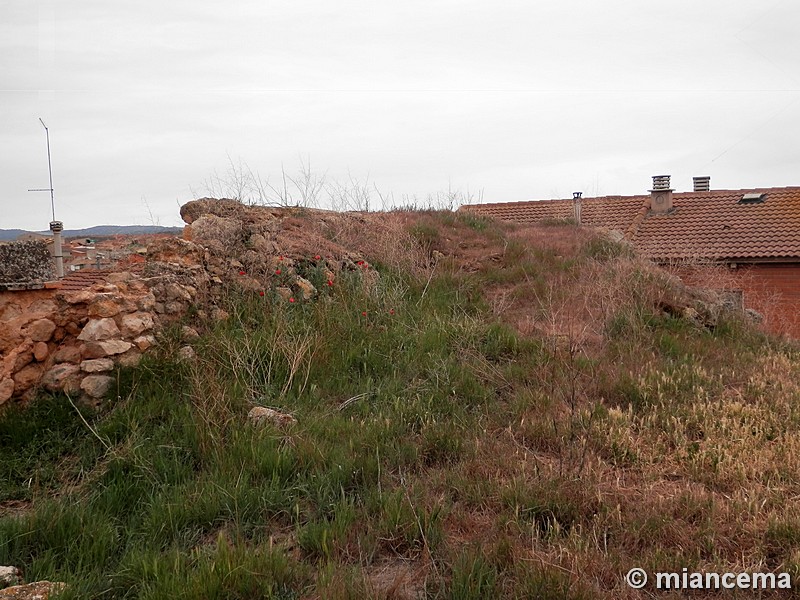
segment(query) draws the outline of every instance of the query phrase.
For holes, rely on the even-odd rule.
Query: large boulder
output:
[[[202,216],[208,214],[226,217],[233,217],[240,216],[245,210],[243,205],[239,201],[230,199],[222,199],[202,198],[185,203],[180,209],[180,215],[186,224],[192,224]]]

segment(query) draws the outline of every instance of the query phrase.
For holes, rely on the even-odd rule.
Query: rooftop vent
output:
[[[666,213],[672,211],[673,191],[670,187],[670,175],[660,175],[658,176],[653,176],[653,185],[650,196],[650,210],[655,213]]]
[[[582,210],[581,204],[582,198],[582,192],[573,192],[573,204],[574,218],[576,225],[581,226],[582,214],[581,216]]]
[[[765,193],[745,193],[742,197],[738,202],[740,204],[758,204],[762,203],[766,200],[767,194]]]
[[[693,188],[694,192],[705,192],[710,191],[710,176],[698,176],[693,178]]]
[[[670,175],[660,175],[658,176],[653,176],[653,187],[652,191],[666,191],[670,189]]]

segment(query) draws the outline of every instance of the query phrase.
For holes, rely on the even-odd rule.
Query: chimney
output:
[[[581,212],[582,192],[573,192],[573,203],[574,219],[577,226],[581,226]]]
[[[693,192],[706,192],[710,191],[710,176],[698,176],[693,178]]]
[[[62,241],[61,234],[63,230],[63,223],[59,221],[51,221],[49,225],[50,230],[53,234],[54,246],[54,254],[56,269],[57,278],[63,278],[64,276]]]
[[[653,176],[653,187],[650,191],[650,210],[655,213],[666,213],[672,210],[673,191],[670,187],[670,175],[661,175],[659,176]]]

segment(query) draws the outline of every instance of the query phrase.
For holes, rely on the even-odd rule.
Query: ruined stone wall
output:
[[[185,313],[198,292],[194,286],[180,284],[167,274],[144,278],[127,272],[110,274],[90,287],[77,291],[46,290],[0,291],[0,405],[13,398],[27,399],[39,388],[97,398],[105,395],[113,381],[111,373],[117,365],[132,366],[138,362],[142,353],[155,343],[154,333],[158,327]],[[167,304],[172,315],[166,315]]]
[[[42,240],[26,241],[0,244],[0,284],[22,284],[34,282],[42,282],[51,280],[55,277],[53,259],[46,242]]]
[[[332,212],[248,207],[234,201],[205,199],[186,204],[180,211],[187,225],[183,238],[161,238],[148,245],[145,264],[136,272],[98,273],[99,279],[89,287],[74,292],[66,288],[19,291],[0,290],[0,406],[10,400],[30,400],[38,390],[61,391],[94,399],[104,397],[111,389],[115,367],[135,365],[145,351],[158,345],[158,332],[171,322],[182,321],[185,344],[178,355],[192,357],[190,344],[207,325],[228,317],[221,305],[227,289],[235,289],[267,299],[274,295],[290,303],[311,300],[320,292],[304,275],[313,272],[327,291],[342,270],[359,271],[366,286],[377,282],[377,274],[360,255],[331,240],[331,231],[342,231],[345,226],[364,228],[359,217],[343,217]]]

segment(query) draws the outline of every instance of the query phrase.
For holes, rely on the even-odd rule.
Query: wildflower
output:
[[[295,299],[294,297],[290,297],[289,300],[290,303],[295,303]]]
[[[366,317],[367,316],[367,312],[365,311],[363,311],[362,314],[362,316]]]
[[[390,315],[394,315],[395,314],[395,310],[394,309],[390,309],[389,312]]]
[[[263,290],[259,292],[259,294],[261,297],[265,296],[265,292]]]
[[[240,276],[243,276],[247,273],[243,270],[240,270],[239,273]]]
[[[276,275],[281,275],[282,272],[281,269],[277,269],[275,272]]]
[[[282,261],[284,260],[284,258],[281,254],[281,256],[279,256],[279,260]]]
[[[332,280],[328,280],[327,283],[328,286],[331,287],[333,286],[333,282]]]
[[[364,264],[364,261],[359,260],[356,264],[360,266]]]
[[[321,258],[322,257],[318,254],[314,256],[315,260],[320,260]]]

